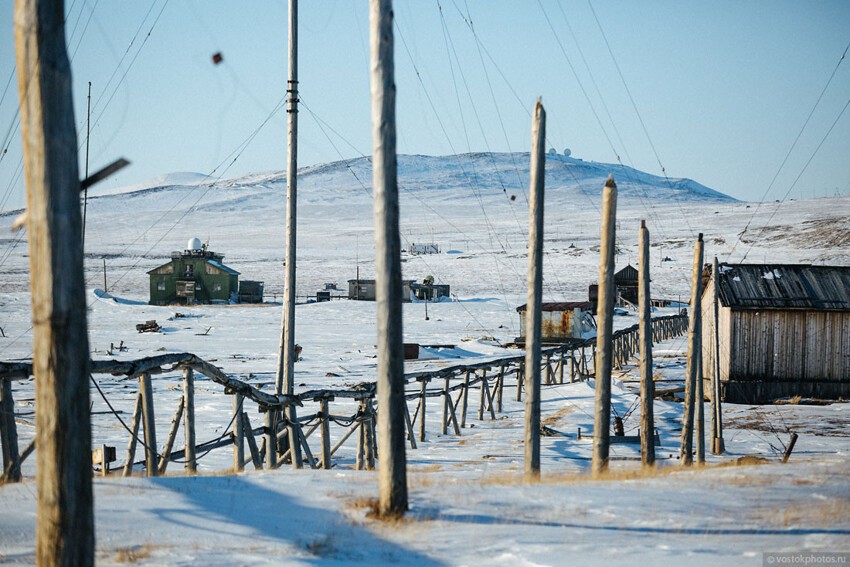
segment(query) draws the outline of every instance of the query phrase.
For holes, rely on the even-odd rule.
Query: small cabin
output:
[[[182,252],[173,252],[169,262],[147,272],[150,279],[150,305],[181,304],[186,305],[237,302],[242,295],[250,302],[262,302],[262,292],[263,282],[242,282],[246,285],[245,294],[240,294],[239,272],[223,264],[223,255],[212,251],[196,237],[188,241],[187,248]]]
[[[420,284],[413,282],[411,285],[411,292],[413,296],[422,301],[439,301],[444,298],[450,298],[451,292],[450,284]]]
[[[638,270],[629,264],[614,274],[614,280],[617,296],[615,303],[616,306],[637,305],[638,301],[638,293],[639,275]],[[588,299],[592,304],[592,311],[594,315],[597,313],[598,295],[599,295],[598,284],[591,284],[588,289]]]
[[[376,281],[373,279],[357,279],[348,280],[349,287],[348,300],[371,301],[376,301]],[[414,283],[414,280],[402,280],[402,300],[405,302],[411,302],[411,287]]]
[[[572,339],[581,339],[588,333],[594,332],[596,327],[595,322],[591,314],[592,306],[591,302],[551,302],[542,304],[542,322],[541,337],[544,342],[562,342]],[[516,308],[520,318],[520,335],[515,342],[521,343],[525,341],[526,325],[527,303]]]
[[[703,274],[705,289],[702,298],[702,355],[705,390],[711,396],[710,379],[719,371],[722,400],[735,403],[767,403],[777,399],[798,396],[825,399],[850,398],[850,266],[785,265],[779,264],[720,264],[716,275],[708,265]],[[718,321],[715,326],[714,305],[714,287],[718,290]]]

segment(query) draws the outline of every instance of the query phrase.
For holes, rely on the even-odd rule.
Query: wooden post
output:
[[[245,451],[243,427],[244,429],[243,413],[242,409],[243,405],[243,396],[238,393],[234,393],[232,398],[233,418],[233,431],[232,433],[234,441],[233,450],[233,471],[240,472],[244,470]]]
[[[593,474],[601,474],[607,470],[609,454],[612,353],[612,340],[613,310],[616,291],[614,284],[614,259],[616,244],[616,214],[617,188],[613,178],[609,177],[603,190],[602,222],[599,271],[599,288],[597,318],[597,332],[595,374],[595,405],[592,468]]]
[[[373,198],[376,246],[376,286],[378,345],[377,384],[378,408],[378,450],[380,461],[378,514],[383,517],[400,517],[408,508],[406,469],[404,409],[404,377],[401,273],[397,171],[394,67],[393,52],[393,16],[391,0],[370,0],[371,87],[372,99],[373,183]]]
[[[519,362],[517,373],[516,398],[518,402],[522,400],[522,392],[524,387],[525,363],[524,359]]]
[[[366,439],[365,448],[366,470],[373,470],[375,466],[376,452],[376,439],[375,424],[376,418],[372,400],[368,399],[366,405],[369,418],[366,423]]]
[[[525,332],[526,340],[525,365],[527,373],[526,378],[526,388],[524,442],[525,447],[524,464],[524,475],[527,480],[540,479],[540,404],[542,307],[543,251],[544,212],[545,128],[546,115],[540,99],[538,99],[532,120],[529,211],[529,229],[526,327]]]
[[[461,422],[460,427],[465,428],[466,426],[466,418],[468,406],[468,397],[470,382],[470,377],[471,371],[466,369],[464,381],[462,389],[461,400]]]
[[[680,450],[680,459],[683,464],[690,465],[693,461],[693,439],[696,384],[698,372],[698,358],[702,355],[697,351],[700,347],[699,339],[701,323],[701,308],[700,301],[701,276],[703,257],[703,236],[701,232],[695,245],[692,278],[689,325],[688,331],[689,335],[683,416],[683,425]]]
[[[446,376],[444,380],[445,384],[444,389],[444,399],[442,416],[441,433],[443,435],[447,435],[449,415],[449,408],[452,404],[450,397],[450,377]]]
[[[487,389],[487,380],[486,376],[487,372],[486,369],[482,369],[482,374],[480,378],[480,396],[479,401],[478,412],[477,416],[479,421],[483,421],[484,417],[485,401],[485,389]]]
[[[263,468],[262,461],[253,432],[248,414],[243,411],[242,415],[244,426],[243,424],[243,429],[253,464],[256,470],[262,470]]]
[[[423,442],[425,441],[426,433],[426,423],[425,423],[427,399],[426,393],[427,381],[424,377],[420,381],[420,408],[419,417],[419,440]]]
[[[183,369],[183,385],[185,405],[184,412],[185,461],[185,470],[187,474],[194,474],[197,470],[197,466],[195,450],[195,416],[194,393],[194,382],[193,369],[188,367]]]
[[[265,467],[270,470],[277,467],[277,452],[278,448],[276,431],[277,425],[277,410],[270,408],[266,408],[264,416],[265,457]],[[292,430],[290,427],[288,436],[290,449],[294,448],[298,443],[298,438],[292,435]]]
[[[134,464],[135,455],[142,412],[142,395],[140,390],[136,397],[136,402],[131,424],[131,435],[128,444],[127,457],[123,473],[123,476],[127,477],[131,476]]]
[[[295,329],[296,262],[297,160],[298,46],[298,0],[289,0],[288,35],[289,42],[288,47],[287,115],[288,125],[287,165],[286,224],[286,243],[285,260],[284,303],[279,361],[276,381],[276,393],[292,395],[294,391]],[[301,449],[296,437],[290,427],[289,441],[293,468],[301,468]],[[287,419],[290,424],[297,420],[295,404],[289,404],[285,410]],[[267,454],[267,464],[271,469],[274,465]],[[273,424],[277,421],[277,409],[271,419]]]
[[[700,347],[697,353],[697,374],[695,394],[695,449],[697,464],[701,465],[705,463],[705,442],[704,395],[703,368],[701,340],[701,330],[700,332]]]
[[[156,450],[157,448],[155,423],[154,404],[150,374],[146,372],[139,376],[141,400],[142,400],[142,421],[144,433],[146,464],[146,472],[147,476],[157,476],[158,471]]]
[[[185,402],[185,398],[181,397],[179,404],[172,421],[166,443],[159,461],[158,474],[161,475],[165,473],[168,465],[175,440],[184,409]]]
[[[360,422],[359,426],[357,447],[355,461],[355,470],[363,470],[365,466],[364,462],[366,446],[366,418],[368,415],[366,412],[366,404],[365,400],[361,400],[360,405],[360,413],[363,418]],[[410,434],[412,438],[412,430]]]
[[[639,323],[639,339],[641,388],[640,392],[641,400],[641,447],[642,465],[647,466],[653,466],[655,462],[654,425],[654,392],[652,347],[650,276],[650,254],[649,233],[644,220],[642,220],[639,235],[639,273],[638,300],[640,316]]]
[[[503,408],[503,393],[505,373],[505,367],[503,363],[500,367],[499,375],[497,385],[497,391],[496,395],[497,401],[497,411],[501,413]]]
[[[2,445],[3,469],[3,478],[9,482],[17,482],[21,480],[20,461],[16,426],[14,414],[14,405],[10,380],[0,378],[0,445]]]
[[[712,417],[712,435],[711,450],[713,454],[723,454],[725,450],[722,421],[722,409],[720,379],[721,364],[720,359],[719,320],[719,264],[716,256],[713,262],[712,278],[714,282],[713,291],[713,323],[714,334],[713,338],[714,364],[712,370],[712,403],[711,407]]]
[[[72,95],[71,71],[67,55],[63,0],[15,0],[14,21],[21,133],[27,191],[27,236],[29,243],[33,338],[32,372],[35,378],[36,403],[37,487],[36,564],[41,565],[92,565],[94,561],[94,537],[89,400],[89,353],[79,197],[78,147]]]
[[[329,424],[329,405],[327,397],[323,397],[320,401],[321,423],[321,435],[322,457],[322,468],[328,470],[331,468],[331,450]]]
[[[411,449],[417,449],[415,438],[415,436],[411,419],[408,406],[405,399],[404,412],[407,435],[408,440],[410,443]]]

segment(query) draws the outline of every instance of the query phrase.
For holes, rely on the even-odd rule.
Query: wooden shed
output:
[[[365,279],[357,278],[348,280],[349,288],[348,299],[352,300],[369,301],[376,301],[376,281],[373,279]],[[411,302],[411,286],[415,280],[402,280],[402,298],[404,302]]]
[[[712,274],[710,265],[704,272],[705,290],[702,298],[703,374],[707,381],[714,375],[716,354],[719,350],[719,371],[722,399],[734,403],[766,403],[778,399],[796,396],[826,399],[850,398],[850,266],[830,266],[758,264],[719,264],[718,274]],[[715,348],[714,285],[719,291],[718,317],[719,349]],[[711,394],[707,382],[704,390]]]
[[[551,302],[542,304],[542,322],[541,337],[544,342],[561,342],[571,339],[583,338],[584,333],[592,332],[595,328],[595,322],[591,315],[592,304],[588,302]],[[521,336],[516,339],[516,343],[523,343],[525,338],[527,303],[516,308],[520,318],[520,328]]]

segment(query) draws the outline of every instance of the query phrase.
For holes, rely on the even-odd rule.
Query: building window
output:
[[[165,280],[160,280],[157,285],[157,290],[160,291],[165,291],[166,289],[166,284]]]
[[[193,276],[194,265],[192,264],[187,264],[185,267],[185,276],[189,277]]]
[[[216,291],[216,292],[221,291],[222,287],[220,283],[215,283],[213,286],[213,290]]]

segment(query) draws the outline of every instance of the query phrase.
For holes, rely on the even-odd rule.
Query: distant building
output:
[[[172,253],[171,261],[147,272],[150,278],[150,304],[157,305],[180,304],[184,305],[235,302],[239,301],[259,303],[263,301],[263,282],[243,281],[241,288],[239,282],[239,272],[223,264],[223,255],[208,250],[197,237],[188,242],[186,251]]]
[[[440,246],[435,243],[421,243],[417,244],[415,243],[411,243],[408,248],[408,253],[413,255],[426,254],[440,254]]]
[[[438,301],[443,298],[450,298],[451,294],[450,285],[446,284],[420,284],[413,282],[411,285],[411,291],[414,297],[420,300],[427,301]]]
[[[705,290],[702,297],[702,336],[703,374],[706,380],[714,376],[718,357],[722,400],[736,403],[765,403],[781,398],[797,396],[831,399],[850,398],[850,266],[832,266],[755,264],[720,264],[718,274],[713,274],[709,265],[704,272]],[[713,298],[715,284],[719,292],[719,356],[716,348]],[[712,394],[706,381],[705,392]]]
[[[614,275],[614,282],[617,294],[615,305],[624,306],[625,303],[636,305],[638,302],[638,270],[629,264]],[[591,284],[588,289],[588,298],[592,305],[593,314],[597,314],[598,294],[598,284]]]
[[[544,342],[560,342],[572,339],[581,339],[584,334],[595,330],[595,321],[591,314],[592,304],[588,302],[552,302],[542,304],[542,323],[541,334]],[[520,318],[520,335],[516,342],[521,343],[525,341],[526,325],[527,303],[516,308]]]
[[[376,301],[376,283],[374,279],[357,279],[348,280],[349,286],[348,299],[352,300],[371,301]],[[411,287],[415,280],[402,280],[402,300],[405,302],[411,302]]]

